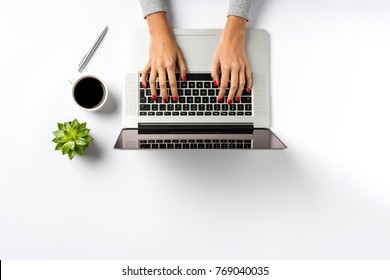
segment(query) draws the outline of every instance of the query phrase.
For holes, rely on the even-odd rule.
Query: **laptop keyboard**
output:
[[[157,99],[153,101],[149,83],[147,83],[146,88],[142,88],[141,81],[139,87],[140,91],[139,116],[193,116],[199,117],[222,116],[252,116],[252,95],[245,90],[243,91],[240,102],[236,102],[234,97],[232,104],[228,105],[227,100],[230,88],[230,82],[222,102],[218,102],[219,87],[214,86],[210,73],[187,73],[187,81],[183,81],[179,79],[179,75],[177,74],[178,99],[177,103],[173,100],[168,81],[167,84],[168,102],[164,103],[161,96],[158,82],[156,86],[157,90]]]
[[[252,149],[252,140],[246,139],[163,139],[157,140],[139,140],[139,145],[140,149]]]

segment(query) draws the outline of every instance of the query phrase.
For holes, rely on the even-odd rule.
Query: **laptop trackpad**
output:
[[[181,49],[189,72],[190,71],[211,71],[212,62],[218,43],[218,37],[214,34],[201,34],[197,35],[193,34],[189,35],[177,34],[175,36],[179,46]]]

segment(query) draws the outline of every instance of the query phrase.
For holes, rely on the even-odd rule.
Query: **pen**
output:
[[[99,45],[106,33],[108,29],[108,27],[107,25],[96,40],[91,48],[83,58],[79,65],[79,69],[78,72],[81,72],[84,68],[88,62]]]

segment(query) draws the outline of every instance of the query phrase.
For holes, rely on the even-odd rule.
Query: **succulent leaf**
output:
[[[56,137],[53,141],[53,142],[58,143],[66,143],[68,140],[69,139],[65,136],[58,136],[60,137]]]
[[[76,145],[75,146],[75,142],[72,140],[71,140],[67,143],[69,146],[70,150],[74,150]]]
[[[71,129],[70,134],[71,132],[72,137],[76,137],[76,136],[78,132],[78,128],[79,130],[78,126],[73,127],[72,125]]]
[[[88,136],[82,138],[88,143],[89,143],[93,141],[94,140],[91,136],[88,135]]]
[[[68,156],[70,160],[72,160],[76,154],[77,153],[73,150],[71,150],[70,152],[69,150]]]
[[[55,150],[61,150],[64,144],[65,143],[58,143],[55,148]]]
[[[82,156],[84,152],[84,150],[81,146],[77,146],[76,144],[74,151],[75,149],[75,151],[78,155]]]
[[[67,122],[65,122],[64,125],[64,130],[69,132],[71,127],[71,125]]]
[[[74,127],[78,127],[79,123],[78,125],[78,120],[76,119],[74,119],[71,124],[72,129]]]
[[[57,130],[52,133],[57,137],[62,136],[64,136],[64,132],[61,130]]]
[[[84,147],[88,145],[88,142],[82,138],[77,138],[75,141],[76,144],[80,146]]]
[[[64,133],[64,134],[67,139],[68,140],[72,138],[72,136],[70,132],[65,130]]]
[[[82,122],[79,126],[79,131],[85,129],[87,124],[85,121],[83,124]]]
[[[77,138],[81,138],[87,136],[89,134],[90,130],[91,129],[82,129],[81,131],[80,129],[76,136]]]
[[[64,127],[63,123],[57,123],[57,126],[59,130],[63,130],[64,128]]]
[[[62,153],[63,155],[68,153],[70,151],[70,147],[69,147],[68,143],[65,143],[62,148]]]

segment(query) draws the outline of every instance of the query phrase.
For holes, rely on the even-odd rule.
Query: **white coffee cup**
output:
[[[95,111],[101,109],[107,100],[108,92],[107,88],[104,82],[99,77],[92,75],[83,75],[79,77],[68,80],[72,85],[72,89],[71,91],[72,97],[75,102],[81,109],[89,111]]]

